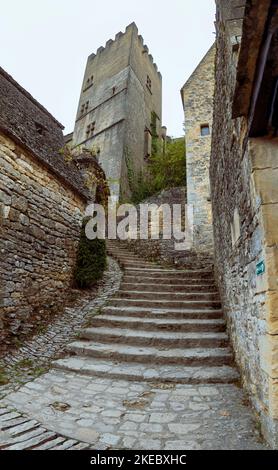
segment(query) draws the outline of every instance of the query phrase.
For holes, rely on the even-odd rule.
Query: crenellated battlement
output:
[[[111,47],[120,42],[125,36],[127,34],[132,30],[136,34],[141,47],[142,47],[142,54],[147,54],[150,62],[153,66],[155,71],[158,75],[160,79],[162,78],[161,74],[158,70],[157,64],[154,62],[153,57],[149,52],[148,45],[144,44],[144,40],[143,36],[138,34],[138,28],[135,22],[134,22],[127,26],[124,33],[120,31],[120,32],[116,34],[114,40],[110,39],[106,42],[105,47],[101,46],[97,49],[96,53],[92,53],[88,58],[89,61],[92,61],[99,57],[104,51],[108,51]]]

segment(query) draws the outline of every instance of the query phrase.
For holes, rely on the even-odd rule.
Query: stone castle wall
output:
[[[213,45],[184,86],[181,91],[185,115],[186,160],[187,164],[187,203],[194,206],[194,248],[199,251],[206,251],[212,253],[213,249],[212,218],[211,213],[209,167],[211,148],[211,136],[213,113],[214,73],[215,48]],[[201,135],[205,131],[203,126],[208,126],[208,135]]]
[[[114,40],[107,41],[105,48],[100,47],[96,54],[91,54],[88,59],[83,81],[72,142],[73,146],[83,144],[89,148],[95,146],[100,148],[99,161],[106,174],[112,195],[116,198],[128,199],[131,194],[131,187],[130,175],[139,173],[145,167],[145,130],[151,128],[151,116],[153,111],[158,115],[157,131],[160,136],[161,131],[162,85],[161,76],[138,31],[137,26],[133,23],[126,28],[126,32],[117,34]],[[93,134],[88,136],[86,132],[87,128],[91,123],[95,123],[95,128]],[[147,76],[152,81],[151,91],[147,86]],[[86,112],[82,111],[86,104]]]
[[[277,235],[277,195],[275,179],[277,162],[277,141],[266,139],[248,139],[248,122],[244,116],[233,120],[232,107],[236,82],[239,51],[235,38],[240,38],[242,33],[242,22],[240,16],[244,14],[244,7],[240,10],[238,1],[236,11],[228,9],[219,1],[218,6],[216,70],[216,86],[214,102],[214,113],[211,163],[210,167],[214,231],[216,276],[237,362],[241,370],[243,382],[260,417],[263,432],[272,446],[277,445],[278,393],[277,354]],[[263,261],[267,270],[259,274],[258,268]],[[227,21],[231,16],[234,21]],[[238,15],[238,20],[233,19]]]

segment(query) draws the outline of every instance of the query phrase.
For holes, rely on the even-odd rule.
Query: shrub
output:
[[[185,186],[186,182],[186,167],[185,144],[184,137],[179,139],[172,139],[167,143],[165,152],[159,151],[151,157],[150,168],[151,178],[153,182],[153,186],[155,193],[165,189],[169,189],[174,187]]]
[[[102,278],[106,265],[106,249],[105,240],[101,240],[97,239],[93,240],[89,240],[86,235],[85,230],[86,225],[90,219],[90,216],[83,219],[77,255],[76,265],[74,273],[74,280],[77,287],[84,289],[92,287]]]
[[[184,137],[178,139],[172,139],[167,142],[166,149],[164,152],[160,145],[156,145],[156,152],[149,159],[147,171],[141,172],[137,177],[129,170],[129,180],[132,193],[132,202],[136,204],[159,192],[175,187],[186,186],[186,166],[185,143]]]

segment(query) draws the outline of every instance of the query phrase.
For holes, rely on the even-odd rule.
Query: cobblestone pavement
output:
[[[268,449],[261,441],[254,422],[252,410],[246,405],[243,391],[234,385],[180,385],[154,384],[86,377],[57,370],[52,370],[33,382],[28,383],[18,391],[6,397],[5,403],[11,406],[15,406],[28,415],[30,419],[40,422],[48,431],[64,435],[70,439],[89,443],[92,449],[163,449],[168,450],[179,449],[183,450],[228,449]]]
[[[77,441],[73,439],[67,438],[56,433],[48,430],[35,420],[29,418],[21,413],[18,412],[11,407],[0,405],[0,450],[33,450],[88,450],[91,448],[89,444]]]
[[[70,308],[66,308],[64,314],[58,317],[47,327],[45,331],[28,341],[14,353],[6,356],[0,362],[0,366],[9,380],[8,384],[0,387],[0,398],[17,389],[23,384],[30,381],[48,369],[53,358],[57,357],[62,355],[69,341],[75,338],[78,333],[86,323],[86,321],[106,303],[107,299],[119,289],[122,273],[116,261],[108,257],[108,267],[101,282],[97,291],[92,294],[93,298],[85,299],[75,307]]]
[[[9,385],[1,387],[2,397],[0,404],[0,449],[53,449],[57,447],[61,449],[158,449],[165,450],[180,449],[185,450],[204,449],[267,449],[266,445],[261,441],[252,410],[248,404],[243,391],[234,384],[210,385],[195,385],[161,382],[156,378],[156,382],[146,381],[116,379],[110,371],[107,377],[99,377],[96,370],[97,364],[92,360],[93,374],[81,375],[80,369],[74,372],[61,369],[53,368],[38,376],[44,370],[49,369],[51,361],[65,351],[67,346],[76,336],[93,316],[119,288],[122,275],[117,263],[110,259],[108,271],[96,297],[90,301],[84,301],[82,308],[69,309],[43,333],[27,343],[14,355],[7,356],[3,362],[5,367],[12,379]],[[77,358],[71,357],[68,364],[76,363]],[[115,373],[119,364],[115,361]],[[102,363],[100,373],[104,371]]]

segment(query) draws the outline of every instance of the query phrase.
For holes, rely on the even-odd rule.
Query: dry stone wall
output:
[[[17,333],[28,326],[33,320],[38,321],[40,315],[52,309],[57,309],[62,306],[72,279],[72,271],[75,261],[76,248],[79,237],[81,220],[85,206],[85,201],[53,176],[51,172],[42,166],[24,150],[3,134],[0,134],[0,212],[1,234],[0,296],[1,316],[0,316],[2,336]]]
[[[214,101],[214,113],[211,162],[210,166],[214,231],[216,276],[221,294],[221,298],[234,348],[236,360],[240,367],[244,384],[259,415],[263,432],[271,445],[277,447],[278,431],[277,399],[278,395],[277,358],[277,236],[274,226],[277,221],[277,193],[274,182],[277,165],[277,141],[266,139],[248,139],[248,120],[244,117],[232,119],[232,105],[236,82],[239,48],[234,46],[234,37],[240,37],[242,20],[229,22],[229,11],[218,1],[216,71],[216,87]]]

